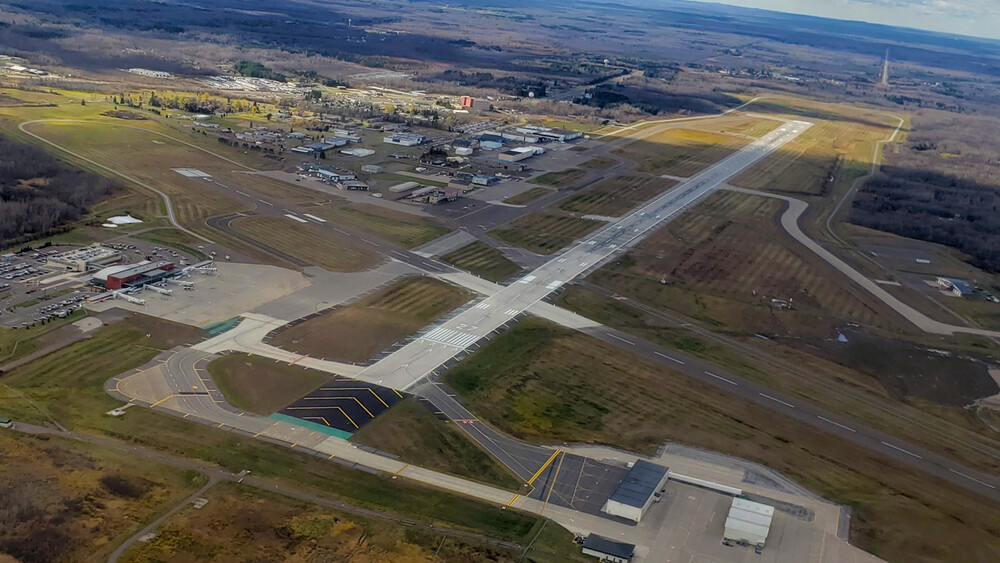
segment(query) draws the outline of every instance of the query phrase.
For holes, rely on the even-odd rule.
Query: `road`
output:
[[[407,389],[551,293],[565,283],[584,273],[612,255],[630,246],[675,217],[688,207],[718,188],[725,181],[785,144],[810,126],[807,122],[791,121],[660,196],[555,257],[520,279],[361,372],[357,377],[373,383],[398,389]]]
[[[788,203],[788,207],[781,217],[781,224],[784,230],[798,242],[807,248],[876,298],[884,303],[922,331],[933,334],[946,335],[962,333],[994,338],[1000,338],[1000,332],[965,326],[949,324],[934,320],[890,294],[882,287],[823,247],[804,233],[799,226],[799,220],[808,207],[808,203],[791,197],[741,188],[728,187],[729,190],[757,196],[779,199]]]

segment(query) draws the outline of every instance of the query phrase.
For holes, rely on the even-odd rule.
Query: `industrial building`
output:
[[[523,134],[537,137],[541,140],[545,140],[563,142],[571,141],[582,137],[582,133],[578,132],[529,125],[527,126],[517,127],[516,131]]]
[[[387,190],[392,193],[402,193],[422,187],[420,183],[413,181],[407,181],[392,186]]]
[[[90,246],[65,252],[48,257],[46,262],[50,265],[56,265],[63,266],[68,271],[84,272],[118,262],[122,257],[121,253],[117,250],[95,244]]]
[[[157,283],[175,274],[173,263],[168,261],[145,261],[135,264],[110,266],[99,271],[92,277],[91,284],[109,290],[116,290],[124,288],[139,287],[146,285]]]
[[[527,166],[519,162],[504,161],[497,158],[492,158],[484,156],[473,156],[472,161],[476,164],[493,169],[520,172],[524,171]]]
[[[543,153],[545,150],[538,147],[519,147],[502,152],[498,155],[498,159],[507,162],[518,162]]]
[[[763,547],[768,535],[774,512],[774,507],[740,498],[734,498],[725,525],[724,540],[740,543],[745,543],[759,547]]]
[[[602,561],[609,561],[613,563],[629,563],[634,555],[635,545],[615,541],[593,534],[589,534],[582,544],[583,554],[597,557]]]
[[[384,137],[383,142],[388,144],[392,144],[404,146],[416,146],[426,142],[426,136],[410,133],[396,133],[391,135]]]
[[[668,471],[665,467],[642,460],[637,460],[631,467],[622,482],[603,507],[602,511],[613,516],[618,516],[638,523],[658,496],[660,491],[666,484],[668,477]]]
[[[937,282],[938,287],[943,291],[947,292],[954,296],[959,297],[969,296],[973,294],[973,289],[970,283],[964,280],[956,279],[952,278],[938,277]]]
[[[470,96],[461,96],[460,101],[460,105],[465,108],[483,111],[488,111],[492,109],[492,105],[487,100],[474,98]]]
[[[361,171],[365,173],[378,174],[383,172],[383,167],[373,164],[366,164],[361,166]]]
[[[474,175],[470,180],[472,184],[482,186],[490,186],[500,182],[501,178],[495,176],[483,175]]]

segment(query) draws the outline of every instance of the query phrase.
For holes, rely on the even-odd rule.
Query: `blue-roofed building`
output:
[[[638,459],[632,466],[619,486],[603,507],[602,511],[611,515],[628,519],[638,523],[650,506],[657,498],[661,489],[665,486],[668,478],[668,471],[666,467]]]
[[[964,280],[951,278],[939,277],[937,283],[940,289],[949,293],[957,297],[965,297],[973,294],[974,291],[970,283]]]
[[[615,563],[629,563],[634,555],[635,546],[633,545],[608,539],[591,533],[584,541],[582,546],[584,554],[600,558],[601,561],[609,561]]]

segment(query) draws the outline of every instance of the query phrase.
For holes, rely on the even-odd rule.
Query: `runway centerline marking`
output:
[[[614,334],[608,333],[608,336],[615,339],[620,341],[629,345],[635,346],[635,342],[630,341],[618,336]]]
[[[881,441],[881,444],[916,458],[919,459],[923,459],[922,456],[904,449],[898,446],[888,443],[884,441]]]
[[[739,385],[736,382],[708,371],[704,371],[705,374],[713,378],[717,379],[734,386]],[[791,404],[787,406],[792,406]],[[773,399],[776,400],[778,399]]]
[[[949,471],[967,479],[992,489],[996,489],[995,486],[975,478],[968,475],[960,472],[953,469],[949,469]]]
[[[672,361],[681,365],[685,365],[685,362],[683,361],[660,352],[654,351],[654,354],[658,356],[666,359]]]
[[[822,416],[817,416],[818,419],[833,425],[849,431],[853,433],[857,432],[856,430],[847,426],[829,419]]]
[[[795,408],[796,407],[792,404],[777,398],[763,393],[758,393],[758,395],[770,400],[791,408]]]

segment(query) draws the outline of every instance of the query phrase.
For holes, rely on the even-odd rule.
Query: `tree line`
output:
[[[977,267],[993,273],[1000,272],[1000,189],[970,180],[926,170],[886,166],[881,172],[868,180],[854,201],[850,221],[855,224],[912,238],[941,244],[958,249],[970,257],[970,262]]]
[[[112,195],[120,188],[113,182],[103,177],[65,164],[40,148],[0,136],[0,249],[7,248],[58,232],[68,223],[84,216],[92,205]]]

